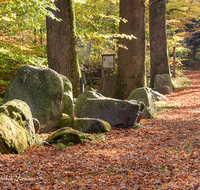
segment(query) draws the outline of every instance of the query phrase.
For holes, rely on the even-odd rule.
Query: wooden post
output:
[[[104,72],[103,61],[103,55],[102,57],[102,78],[101,76],[102,80],[104,76]]]
[[[114,74],[115,72],[115,56],[113,56],[113,64]]]
[[[175,51],[176,47],[173,47],[173,78],[175,78],[175,66],[176,52]]]

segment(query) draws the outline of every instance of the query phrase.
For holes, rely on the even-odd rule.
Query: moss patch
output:
[[[85,140],[91,140],[91,137],[87,134],[81,133],[81,132],[76,130],[69,127],[65,127],[63,128],[62,128],[54,132],[48,137],[46,141],[49,143],[60,143],[67,144],[71,142],[76,143],[74,144],[79,143],[80,143]]]

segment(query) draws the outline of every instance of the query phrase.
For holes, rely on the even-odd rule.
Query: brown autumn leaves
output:
[[[78,190],[99,189],[105,190],[118,189],[128,190],[137,189],[200,189],[200,90],[200,72],[190,71],[186,71],[185,73],[192,83],[190,87],[186,89],[178,90],[167,96],[169,100],[163,103],[162,113],[160,110],[155,119],[148,119],[142,120],[137,128],[118,129],[114,128],[110,132],[103,134],[96,134],[94,140],[81,144],[65,146],[54,145],[34,146],[29,149],[21,155],[8,154],[4,155],[0,155],[0,185],[1,189],[70,189]],[[38,139],[46,138],[49,134],[39,134]]]

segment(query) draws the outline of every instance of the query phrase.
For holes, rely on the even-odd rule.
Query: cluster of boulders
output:
[[[4,95],[2,107],[0,105],[0,153],[21,153],[28,147],[32,146],[35,141],[35,133],[41,130],[49,132],[54,130],[55,132],[47,139],[48,143],[62,141],[65,143],[71,141],[78,142],[83,138],[89,138],[85,133],[91,133],[108,132],[113,127],[127,127],[136,125],[140,120],[142,118],[147,118],[154,117],[156,111],[155,102],[155,98],[160,98],[163,96],[149,88],[140,88],[133,91],[130,95],[127,100],[120,100],[107,97],[95,91],[86,91],[79,95],[74,102],[72,91],[72,83],[64,76],[59,74],[52,69],[35,67],[26,65],[19,68],[15,76],[8,86]]]

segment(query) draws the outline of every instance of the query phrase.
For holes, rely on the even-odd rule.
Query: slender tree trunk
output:
[[[37,42],[37,31],[35,27],[34,32],[34,44],[38,43]]]
[[[117,76],[115,89],[113,97],[121,99],[126,99],[133,90],[139,87],[145,86],[145,41],[145,0],[120,0],[120,17],[127,19],[128,23],[120,22],[119,31],[120,34],[131,34],[138,38],[137,39],[127,40],[129,39],[121,38],[119,39],[119,43],[125,45],[128,49],[119,48],[118,53],[118,61]]]
[[[170,74],[170,69],[168,59],[167,41],[166,26],[166,4],[165,0],[150,0],[149,3],[149,23],[150,43],[150,56],[151,60],[150,79],[150,87],[154,88],[154,80],[156,75],[161,74]]]
[[[40,42],[41,46],[43,43],[42,32],[43,34],[42,29],[43,28],[40,28]]]
[[[52,11],[57,18],[61,18],[63,20],[60,22],[53,20],[48,16],[46,20],[47,28],[47,48],[48,62],[49,68],[53,69],[59,73],[67,77],[71,81],[73,88],[73,93],[74,97],[78,96],[80,92],[80,72],[77,55],[76,46],[75,22],[74,9],[73,4],[73,0],[59,0],[55,1],[56,7],[61,11]]]

